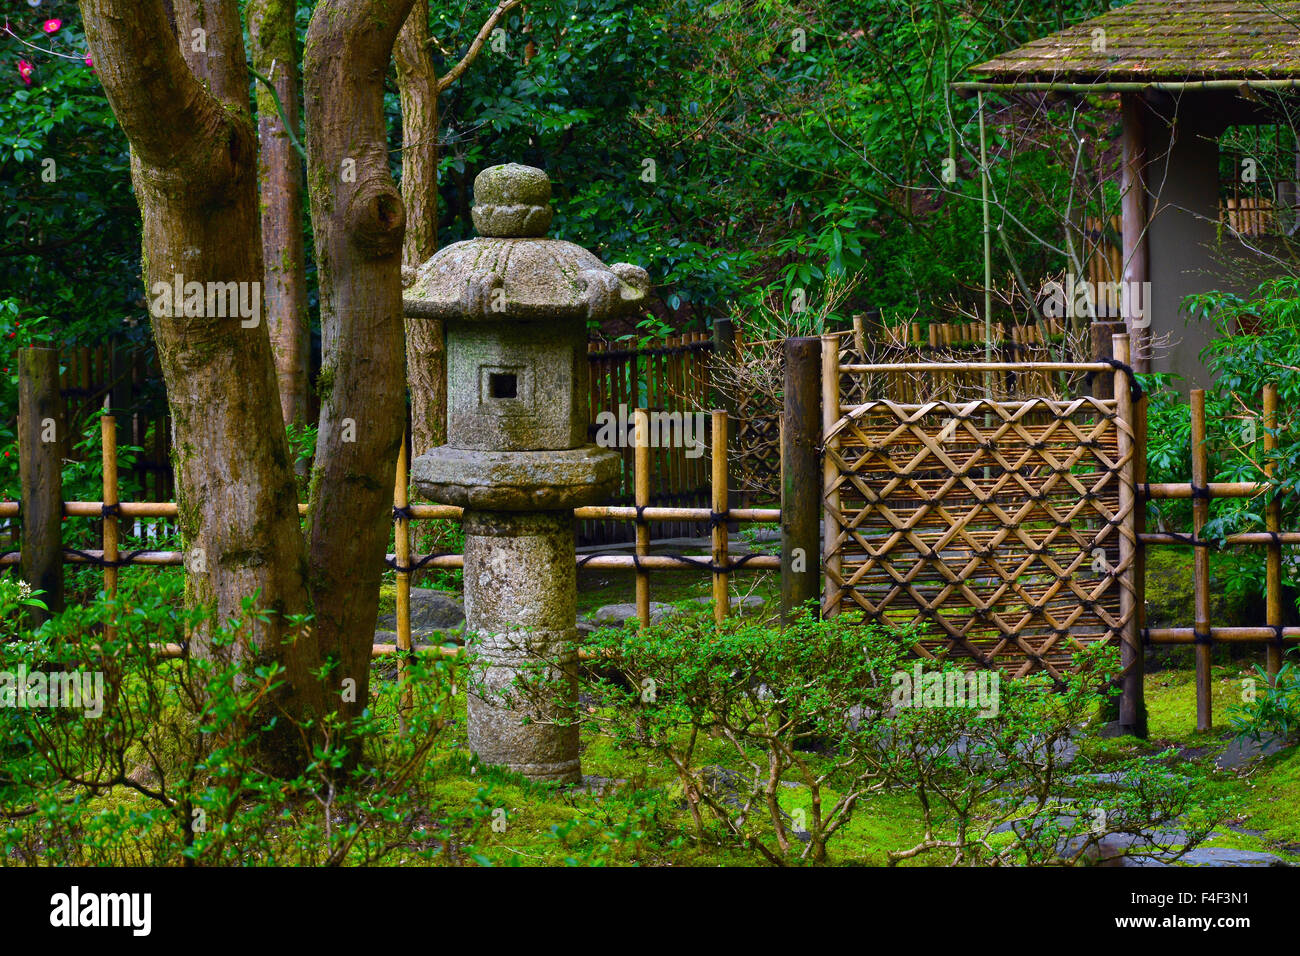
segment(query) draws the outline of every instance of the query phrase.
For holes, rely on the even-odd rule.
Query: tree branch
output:
[[[484,43],[502,17],[518,4],[521,0],[502,0],[482,26],[465,55],[451,70],[438,79],[436,90],[440,94],[451,86],[472,64],[477,57]]]

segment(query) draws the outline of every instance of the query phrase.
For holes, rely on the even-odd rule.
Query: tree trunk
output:
[[[259,142],[259,181],[267,321],[276,370],[282,412],[285,423],[305,423],[308,413],[309,337],[302,213],[302,161],[289,135],[297,133],[299,121],[298,58],[295,39],[294,5],[277,0],[249,0],[246,15],[254,70],[272,82],[285,115],[282,119],[270,90],[260,81],[256,88]]]
[[[212,608],[218,621],[240,616],[242,599],[258,594],[256,606],[272,613],[247,628],[244,658],[284,664],[287,682],[268,708],[285,707],[293,717],[312,713],[319,701],[311,674],[318,661],[314,637],[294,631],[284,615],[306,612],[305,561],[288,446],[279,412],[269,338],[260,317],[262,268],[256,183],[257,144],[249,110],[247,75],[235,0],[200,0],[175,0],[175,24],[169,23],[162,0],[80,0],[89,44],[111,107],[131,144],[133,182],[143,221],[144,276],[151,305],[151,321],[173,421],[180,527],[187,546],[187,588],[192,600]],[[236,283],[259,321],[203,296],[192,310],[170,300],[177,283]],[[268,770],[291,773],[303,758],[296,729],[282,719],[277,731],[259,738]],[[191,636],[196,654],[211,654],[208,628]]]
[[[304,59],[305,114],[307,121],[308,185],[320,281],[323,357],[320,385],[322,403],[310,505],[309,540],[310,584],[322,657],[333,665],[331,684],[339,693],[344,717],[359,715],[367,703],[371,651],[382,565],[391,526],[394,472],[405,419],[405,375],[400,260],[405,220],[402,198],[389,174],[382,83],[398,31],[413,0],[322,0],[314,11],[308,31]]]
[[[407,227],[403,247],[403,262],[408,269],[417,267],[437,251],[438,198],[439,122],[437,79],[429,49],[429,0],[416,0],[398,38],[395,54],[403,124],[403,140],[401,188],[407,216]],[[446,378],[444,326],[440,320],[408,319],[406,323],[407,373],[411,404],[412,447],[417,455],[446,442]]]

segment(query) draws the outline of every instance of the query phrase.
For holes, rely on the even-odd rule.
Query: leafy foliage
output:
[[[993,695],[932,698],[918,688],[970,688],[970,675],[954,662],[922,662],[909,657],[910,639],[842,618],[819,620],[809,615],[782,629],[743,619],[716,624],[699,614],[642,629],[607,629],[592,635],[586,648],[601,665],[590,679],[578,718],[632,753],[654,755],[673,767],[695,824],[695,840],[750,847],[774,864],[827,861],[829,841],[849,824],[859,803],[870,794],[901,791],[911,794],[921,814],[923,833],[918,843],[890,852],[890,864],[942,852],[952,864],[1007,865],[1079,864],[1133,854],[1186,852],[1207,836],[1221,808],[1192,784],[1163,770],[1157,755],[1135,758],[1116,769],[1131,785],[1114,791],[1079,773],[1081,760],[1065,771],[1072,735],[1097,712],[1117,668],[1117,654],[1098,647],[1080,655],[1063,689],[1041,676],[992,683]],[[1187,840],[1166,840],[1153,830],[1178,821]]]
[[[1187,299],[1192,316],[1214,324],[1218,334],[1202,354],[1215,379],[1206,392],[1206,420],[1210,481],[1271,482],[1272,491],[1254,498],[1212,500],[1205,536],[1220,541],[1231,533],[1265,530],[1264,506],[1272,499],[1281,502],[1282,528],[1300,527],[1300,427],[1295,410],[1300,399],[1300,279],[1285,277],[1264,282],[1250,295],[1214,292]],[[1154,482],[1186,482],[1190,480],[1190,408],[1164,378],[1151,377],[1147,383],[1153,387],[1148,412],[1148,447],[1149,479]],[[1260,548],[1235,549],[1228,560],[1216,562],[1216,571],[1234,593],[1253,596],[1262,594],[1264,552]],[[1279,395],[1278,447],[1275,452],[1265,452],[1266,427],[1262,415],[1262,389],[1276,383]],[[1190,522],[1189,503],[1165,503],[1153,511],[1158,520],[1187,530]],[[1300,586],[1300,549],[1283,545],[1283,578],[1289,588]],[[1272,464],[1276,477],[1268,479],[1264,469]]]

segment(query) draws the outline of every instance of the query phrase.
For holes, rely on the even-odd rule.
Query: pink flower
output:
[[[45,21],[42,26],[43,31],[47,34],[52,34],[60,29],[62,25],[61,19],[50,19]]]
[[[26,86],[31,86],[31,76],[34,70],[33,65],[24,60],[19,60],[18,70]]]
[[[93,68],[93,60],[92,55],[88,54],[83,58],[87,66]]]

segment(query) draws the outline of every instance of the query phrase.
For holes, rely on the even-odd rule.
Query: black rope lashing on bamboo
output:
[[[152,549],[143,549],[135,550],[119,556],[117,560],[107,560],[100,555],[96,555],[65,545],[62,549],[65,556],[70,555],[82,558],[84,563],[103,568],[113,568],[129,566],[136,563],[135,559],[140,556],[152,553]]]
[[[101,504],[101,513],[104,518],[121,516],[121,509],[120,504]]]
[[[409,521],[414,520],[414,513],[412,509],[409,505],[405,506],[400,506],[394,505],[392,511],[393,516],[392,519],[395,523],[400,520],[405,520]]]
[[[1195,547],[1202,547],[1211,548],[1215,547],[1215,543],[1210,540],[1178,532],[1165,531],[1160,533],[1166,536],[1175,539],[1174,543]]]
[[[676,554],[654,555],[653,557],[670,559],[676,563],[686,567],[708,570],[713,573],[725,573],[742,568],[751,561],[765,556],[758,553],[748,553],[734,558],[725,563],[714,562],[711,556],[691,556]],[[603,557],[629,557],[629,555],[607,552],[582,555],[578,557],[577,566],[580,571],[593,560]],[[666,570],[646,565],[643,569],[642,556],[634,554],[630,555],[635,571],[645,571]]]
[[[1211,496],[1210,490],[1208,486],[1198,486],[1191,483],[1192,498],[1195,500],[1210,500]]]
[[[1199,631],[1194,630],[1193,633],[1194,643],[1198,645],[1212,645],[1213,643],[1212,633]]]
[[[404,567],[399,567],[395,558],[384,557],[385,568],[402,573],[412,573],[421,569],[437,558],[456,554],[454,552],[446,551],[425,554],[416,561]]]
[[[1135,403],[1141,399],[1145,393],[1137,379],[1136,374],[1131,366],[1109,357],[1097,357],[1094,362],[1107,365],[1116,370],[1124,373],[1129,380],[1131,400]],[[1086,375],[1089,384],[1097,373],[1090,370]]]

